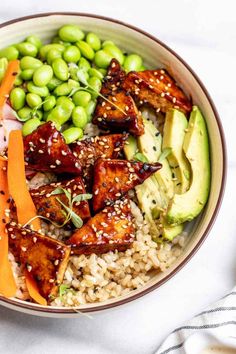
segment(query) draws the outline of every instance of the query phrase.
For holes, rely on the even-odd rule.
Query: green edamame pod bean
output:
[[[86,109],[87,117],[88,122],[91,122],[92,118],[92,116],[94,112],[96,105],[96,101],[90,101],[85,109]]]
[[[40,96],[41,97],[45,97],[49,95],[49,91],[47,87],[48,86],[40,87],[36,86],[31,80],[27,85],[27,89],[30,93],[34,93]]]
[[[25,56],[21,58],[20,63],[21,70],[25,70],[30,69],[34,70],[42,66],[43,64],[40,60],[29,56]]]
[[[72,89],[67,82],[63,83],[61,85],[57,86],[53,92],[56,96],[65,96],[69,95]]]
[[[124,65],[124,70],[125,68],[126,72],[133,71],[139,71],[141,66],[142,66],[142,59],[139,55],[135,54],[130,54],[125,58]]]
[[[99,37],[94,33],[90,32],[91,33],[88,33],[86,37],[86,41],[94,51],[98,51],[101,47],[101,41]]]
[[[19,55],[19,51],[13,46],[9,46],[9,47],[4,48],[0,50],[0,58],[4,58],[5,57],[8,61],[17,59]]]
[[[34,118],[38,118],[40,120],[44,119],[43,118],[43,112],[41,110],[37,110],[34,112],[32,112],[32,117]]]
[[[47,111],[44,111],[43,114],[43,120],[46,121],[47,121],[48,115],[50,114],[51,110]]]
[[[14,88],[11,90],[10,97],[10,101],[11,105],[15,110],[19,110],[24,107],[25,103],[25,100],[26,96],[25,91],[21,88]]]
[[[32,110],[28,107],[26,106],[17,111],[17,114],[19,118],[17,119],[21,121],[26,121],[30,119],[32,116]]]
[[[93,98],[96,98],[101,89],[102,85],[102,83],[100,79],[96,77],[90,77],[88,80],[88,82],[89,86],[93,88],[94,91],[91,93]]]
[[[109,53],[104,51],[105,50],[100,50],[96,52],[94,57],[94,61],[97,67],[106,69],[109,65],[112,59],[112,57]]]
[[[78,106],[74,108],[72,112],[72,121],[74,125],[75,126],[80,128],[84,128],[86,126],[87,122],[87,115],[85,110],[84,107]]]
[[[52,66],[47,65],[43,65],[34,71],[33,77],[33,81],[36,86],[41,86],[39,87],[46,86],[52,78],[53,76],[53,71],[51,67]]]
[[[60,125],[64,124],[66,122],[70,119],[71,113],[72,113],[71,110],[67,109],[67,107],[64,108],[62,105],[56,105],[51,111],[49,115],[48,116],[47,121],[52,121],[56,122]]]
[[[71,112],[71,114],[75,106],[71,99],[69,99],[69,98],[65,96],[62,96],[58,98],[56,102],[56,105],[60,105],[62,107],[66,110]]]
[[[109,44],[105,45],[103,49],[106,53],[110,54],[113,58],[117,59],[120,64],[123,65],[124,61],[124,56],[121,50],[117,47],[114,45]]]
[[[56,104],[56,100],[55,96],[51,95],[47,97],[43,105],[44,112],[45,111],[49,111],[53,109]]]
[[[38,49],[40,49],[42,47],[42,43],[39,37],[35,35],[31,35],[26,38],[26,42],[28,42],[32,44]]]
[[[66,42],[76,42],[83,39],[84,38],[84,34],[83,32],[78,26],[74,25],[64,25],[64,26],[60,28],[58,34],[61,39],[62,40]]]
[[[14,82],[14,86],[18,86],[22,85],[23,81],[21,77],[21,73],[19,73],[16,77]]]
[[[27,56],[36,57],[38,50],[36,46],[30,43],[26,42],[23,42],[16,45],[16,46],[19,52],[22,56]]]
[[[83,41],[80,41],[76,42],[76,44],[80,50],[81,53],[83,57],[87,58],[87,59],[91,60],[93,59],[95,54],[94,51],[87,42]]]
[[[4,76],[8,65],[8,61],[7,58],[1,58],[0,61],[0,84]]]
[[[63,59],[59,58],[57,58],[52,62],[52,66],[54,74],[57,78],[63,81],[69,80],[68,79],[69,73],[67,64]]]
[[[23,70],[20,75],[20,76],[23,80],[28,81],[32,79],[34,72],[34,70],[32,69],[25,69],[27,70]]]
[[[78,106],[86,107],[90,101],[91,99],[91,94],[89,92],[81,91],[76,91],[72,97],[72,99],[75,105]]]
[[[77,127],[71,127],[67,129],[62,133],[65,139],[67,145],[77,140],[82,138],[83,136],[83,130],[81,128]]]
[[[52,43],[56,43],[63,44],[63,42],[60,38],[59,36],[55,36],[54,38],[53,36]]]
[[[49,82],[47,86],[50,91],[52,91],[58,86],[64,82],[55,77],[52,77],[52,78]]]
[[[102,72],[100,73],[104,76],[102,77],[106,76],[107,72],[107,71],[108,70],[104,69],[101,68],[97,70],[100,72]]]
[[[77,63],[79,60],[81,56],[81,54],[79,48],[76,46],[67,46],[63,53],[63,57],[66,62],[71,63]]]
[[[81,57],[78,63],[78,68],[84,71],[88,71],[91,67],[91,65],[88,60],[82,57]]]
[[[102,48],[103,48],[107,45],[115,45],[113,41],[109,40],[105,40],[102,44]]]
[[[35,117],[30,119],[25,122],[22,128],[22,132],[23,136],[26,136],[30,134],[35,130],[37,129],[40,124],[41,126],[41,123],[39,119]]]
[[[69,73],[72,80],[73,78],[73,80],[78,82],[78,78],[77,73],[78,69],[77,65],[76,67],[71,66],[70,68],[69,66]]]
[[[62,52],[57,49],[53,49],[55,48],[51,49],[50,49],[47,54],[46,58],[48,63],[49,64],[51,65],[53,61],[54,60],[58,58],[62,58]]]
[[[99,70],[94,68],[90,68],[88,72],[88,73],[91,77],[93,76],[99,78],[101,80],[102,80],[104,76]]]
[[[34,93],[28,93],[26,96],[26,101],[28,105],[30,108],[34,108],[38,106],[42,103],[42,98],[38,95]]]
[[[55,43],[51,44],[47,44],[41,47],[39,51],[39,54],[42,59],[45,60],[49,51],[53,49],[55,49],[61,52],[61,53],[63,52],[65,48],[64,45],[58,43]]]
[[[139,71],[144,71],[148,69],[143,65],[140,65],[142,66],[139,68]]]

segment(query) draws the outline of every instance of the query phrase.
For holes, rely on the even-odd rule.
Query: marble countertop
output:
[[[173,1],[148,0],[144,2],[121,0],[117,1],[105,0],[94,1],[64,0],[51,1],[17,0],[1,1],[0,14],[0,22],[21,16],[38,12],[59,11],[72,11],[94,13],[115,18],[142,28],[162,40],[187,61],[198,74],[208,89],[220,114],[225,132],[228,149],[228,178],[224,200],[216,222],[201,249],[179,273],[159,289],[127,305],[119,307],[111,311],[97,314],[90,318],[83,316],[77,319],[51,319],[34,317],[22,314],[0,307],[0,353],[9,354],[17,353],[26,354],[79,353],[88,354],[142,354],[153,353],[165,338],[169,332],[229,291],[236,283],[236,223],[234,202],[236,198],[235,178],[236,172],[236,140],[234,136],[236,129],[236,96],[234,82],[236,78],[236,27],[234,1],[189,0]]]

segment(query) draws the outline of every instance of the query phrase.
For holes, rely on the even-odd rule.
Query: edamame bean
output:
[[[16,45],[16,46],[18,50],[22,56],[27,56],[36,57],[38,50],[36,46],[30,43],[26,42],[23,42]]]
[[[27,85],[27,89],[30,93],[34,93],[40,96],[41,97],[45,97],[49,95],[49,91],[47,87],[48,86],[40,87],[36,86],[31,80]]]
[[[17,114],[19,118],[17,119],[21,121],[26,121],[30,119],[32,116],[32,110],[28,107],[26,106],[17,111]]]
[[[100,79],[96,77],[90,77],[88,80],[88,82],[89,86],[93,88],[94,91],[92,93],[92,97],[95,98],[96,98],[101,89],[102,85],[102,83]]]
[[[30,134],[35,130],[37,129],[40,124],[41,126],[41,123],[39,119],[35,117],[30,119],[25,122],[22,128],[22,132],[23,136],[26,136]]]
[[[47,44],[41,47],[39,51],[40,58],[41,57],[44,61],[46,58],[48,53],[51,49],[55,49],[61,52],[61,53],[63,52],[65,48],[64,45],[57,43],[59,44],[55,43],[52,43],[54,44]]]
[[[17,111],[24,107],[25,103],[25,99],[26,95],[24,90],[21,88],[14,88],[11,90],[10,97],[10,102],[13,109],[17,110]]]
[[[94,53],[95,55],[94,51],[87,42],[83,41],[79,41],[77,42],[76,43],[76,44],[80,50],[80,51],[82,55],[83,56],[88,59],[91,60],[94,58]]]
[[[54,74],[57,78],[63,81],[69,80],[68,79],[69,73],[67,64],[63,59],[59,58],[57,58],[52,62],[52,66]]]
[[[51,67],[52,66],[47,65],[43,65],[34,71],[33,77],[33,81],[36,86],[41,86],[39,87],[46,86],[52,78],[53,76],[53,71]]]
[[[91,67],[91,65],[88,60],[82,57],[81,57],[78,63],[78,68],[84,71],[88,71]]]
[[[66,62],[71,63],[77,63],[79,60],[81,56],[81,54],[79,48],[76,46],[68,46],[63,53],[63,57]]]
[[[125,68],[126,72],[133,71],[139,71],[141,66],[142,66],[142,59],[139,55],[135,54],[130,54],[125,58],[124,65],[124,70]]]
[[[94,112],[96,105],[96,101],[90,101],[85,109],[86,109],[88,123],[89,122],[92,120],[92,115]]]
[[[75,106],[71,99],[69,99],[69,98],[65,96],[62,96],[58,98],[56,102],[56,105],[60,105],[61,106],[66,110],[71,112],[71,114]]]
[[[105,40],[102,44],[102,48],[103,48],[107,45],[115,45],[113,41],[109,40]]]
[[[32,116],[38,118],[40,120],[44,119],[43,118],[43,112],[41,110],[37,110],[34,112],[32,112]]]
[[[28,42],[32,44],[38,49],[40,49],[42,47],[42,43],[40,39],[40,38],[35,35],[31,35],[26,38],[26,42]]]
[[[29,56],[25,56],[21,58],[20,63],[21,70],[31,69],[34,70],[42,66],[43,64],[40,60]]]
[[[58,34],[61,39],[66,42],[76,42],[83,39],[85,35],[84,34],[83,32],[78,26],[74,25],[64,25],[64,26],[60,28]]]
[[[99,37],[94,33],[90,32],[91,33],[88,33],[86,37],[86,41],[94,51],[98,51],[101,47],[101,41]]]
[[[112,57],[109,53],[104,51],[105,50],[100,50],[96,52],[94,57],[94,61],[97,67],[106,69],[109,65],[112,59]]]
[[[58,86],[63,83],[62,81],[55,77],[52,77],[52,78],[49,82],[47,86],[50,91],[52,91]]]
[[[72,99],[75,105],[78,106],[86,107],[90,101],[91,99],[91,94],[89,92],[81,91],[76,91],[72,97]]]
[[[1,58],[0,61],[0,84],[5,74],[8,64],[8,60],[5,58]]]
[[[140,65],[142,66],[139,68],[139,71],[144,71],[148,69],[143,65]]]
[[[34,70],[32,69],[25,69],[27,70],[23,70],[20,75],[23,80],[28,81],[32,79],[34,72]]]
[[[38,106],[42,103],[42,98],[38,95],[34,93],[28,93],[26,96],[26,101],[28,105],[30,108],[34,108]]]
[[[53,61],[54,60],[58,58],[62,58],[62,52],[57,49],[53,49],[55,48],[51,49],[50,49],[47,54],[46,58],[48,63],[49,64],[51,65]]]
[[[18,86],[22,85],[23,81],[21,77],[21,71],[16,77],[14,82],[14,86]]]
[[[83,136],[83,130],[81,128],[77,127],[71,127],[67,129],[62,133],[65,139],[67,145],[77,140],[82,138]]]
[[[122,52],[119,48],[114,45],[110,44],[106,44],[108,45],[105,45],[103,49],[106,53],[110,54],[113,58],[117,59],[120,64],[123,65],[124,61],[124,56]]]
[[[80,128],[84,128],[86,126],[87,122],[87,115],[85,110],[84,107],[78,106],[74,108],[72,112],[72,121],[75,126]]]
[[[51,110],[47,111],[44,111],[43,114],[43,120],[46,121],[47,121],[48,115],[50,114]]]
[[[19,51],[13,46],[9,46],[9,47],[4,48],[0,50],[0,58],[4,58],[5,57],[8,61],[17,59],[19,55]]]
[[[75,67],[71,66],[69,68],[69,72],[70,76],[73,80],[78,81],[77,70],[78,72],[78,68],[76,65]]]
[[[102,73],[103,77],[106,76],[107,72],[107,70],[105,69],[104,69],[101,68],[97,70]]]
[[[89,75],[92,76],[99,78],[101,80],[102,80],[104,76],[99,70],[94,68],[90,68],[88,72]]]
[[[70,119],[71,114],[71,110],[67,109],[67,107],[64,108],[62,105],[56,105],[51,111],[49,115],[48,116],[47,121],[52,121],[56,122],[60,125],[64,124],[66,122]]]
[[[65,83],[60,84],[62,85],[57,86],[53,92],[56,96],[65,96],[69,95],[72,89],[67,82]]]
[[[49,111],[53,109],[56,104],[56,100],[55,96],[51,95],[47,97],[43,105],[44,112],[45,111]]]

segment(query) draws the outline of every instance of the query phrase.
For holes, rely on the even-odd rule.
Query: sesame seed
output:
[[[103,118],[99,117],[98,116],[97,121],[101,122],[103,120],[101,119]]]
[[[54,262],[54,266],[55,264],[56,266],[59,264],[59,260],[55,260]]]
[[[80,165],[77,161],[75,164],[76,169],[77,168],[81,167],[80,166]]]
[[[42,138],[41,138],[38,140],[42,143],[43,143],[47,142]]]
[[[49,283],[53,283],[55,280],[56,279],[49,279]]]
[[[56,161],[55,161],[57,165],[60,165],[61,163],[61,161],[57,159]]]
[[[57,167],[54,165],[50,165],[50,169],[51,167],[52,169]]]
[[[61,154],[64,156],[68,155],[66,154],[68,153],[63,150],[61,152]]]
[[[27,248],[22,246],[21,249],[23,252],[26,252]]]
[[[176,97],[173,97],[172,102],[175,103],[176,101]]]
[[[37,151],[41,154],[45,153],[44,152],[44,151],[40,149],[40,150]]]
[[[33,237],[33,242],[36,243],[37,241],[37,237]]]

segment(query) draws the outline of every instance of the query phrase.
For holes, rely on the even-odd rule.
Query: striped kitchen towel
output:
[[[230,293],[213,305],[193,318],[182,326],[174,330],[167,338],[155,354],[202,354],[207,348],[214,347],[226,348],[227,350],[231,349],[230,353],[236,353],[236,286]]]

